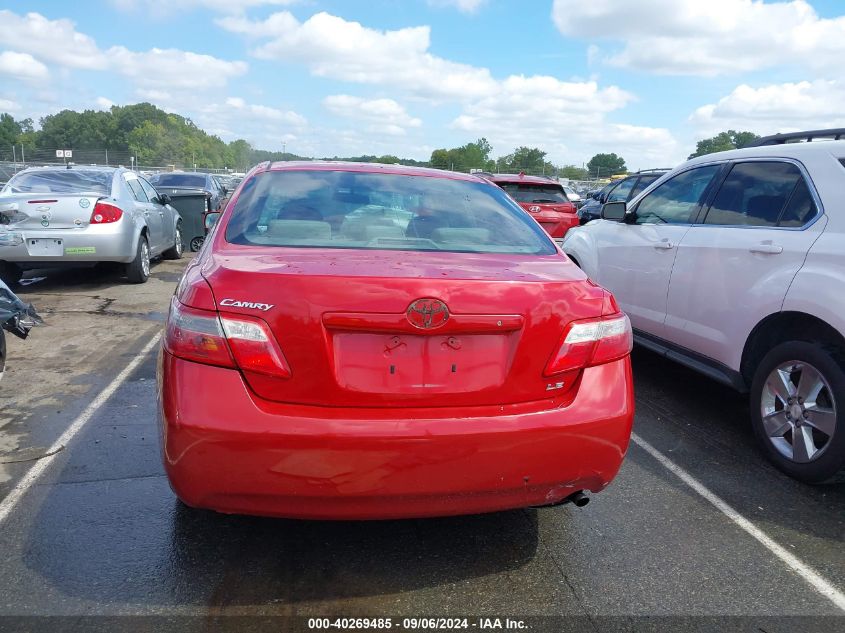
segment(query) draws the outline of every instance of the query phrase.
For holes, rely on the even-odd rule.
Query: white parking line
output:
[[[635,433],[632,433],[632,441],[642,448],[666,468],[721,512],[735,524],[759,542],[814,588],[819,593],[833,602],[840,610],[845,611],[845,595],[830,582],[774,541],[761,530],[682,468],[676,464]]]
[[[50,448],[45,452],[49,455],[41,459],[28,471],[0,503],[0,525],[4,521],[27,491],[43,474],[53,461],[74,436],[78,433],[94,414],[115,392],[146,357],[158,342],[161,336],[160,331],[148,342],[140,352],[97,396],[80,414]]]

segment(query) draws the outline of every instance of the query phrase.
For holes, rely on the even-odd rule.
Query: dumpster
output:
[[[167,188],[163,190],[170,198],[170,203],[179,213],[182,219],[182,237],[184,249],[196,252],[201,248],[206,233],[205,224],[205,215],[210,209],[210,194],[200,189],[178,188]]]

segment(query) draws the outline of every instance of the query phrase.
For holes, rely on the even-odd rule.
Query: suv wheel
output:
[[[765,454],[778,468],[796,479],[809,483],[822,483],[834,479],[845,467],[845,370],[828,350],[819,344],[795,341],[781,344],[774,348],[762,359],[754,375],[751,392],[751,412],[754,431]]]

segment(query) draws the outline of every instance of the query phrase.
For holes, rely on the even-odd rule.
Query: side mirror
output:
[[[172,199],[169,195],[165,194],[159,194],[158,197],[159,203],[162,205],[166,205],[171,203]]]
[[[605,219],[620,222],[624,220],[627,212],[627,204],[623,201],[605,203],[602,207],[601,214],[602,219]]]
[[[219,219],[221,213],[217,212],[214,212],[206,214],[205,219],[205,227],[206,231],[210,231],[214,227],[216,223]]]

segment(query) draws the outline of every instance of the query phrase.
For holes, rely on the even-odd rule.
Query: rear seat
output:
[[[432,231],[431,239],[436,242],[451,244],[477,244],[481,245],[490,243],[491,232],[487,229],[479,228],[437,228]]]
[[[288,239],[303,240],[331,240],[331,226],[328,222],[307,220],[271,220],[268,225],[268,236]]]

